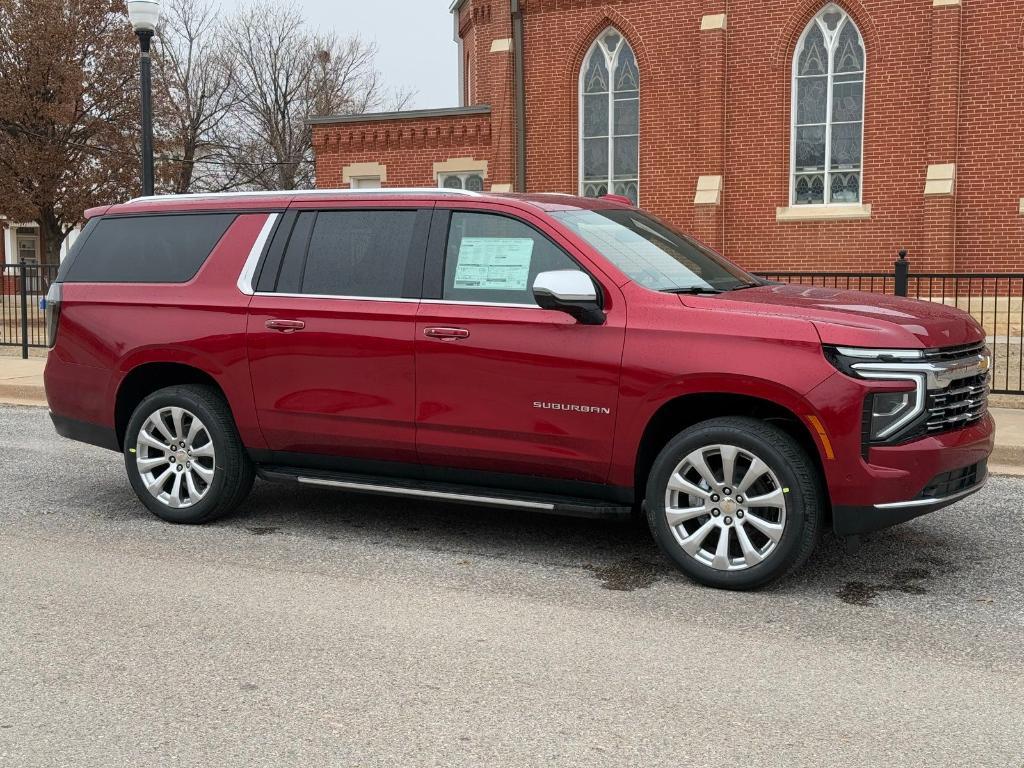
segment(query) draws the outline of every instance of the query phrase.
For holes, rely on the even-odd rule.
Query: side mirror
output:
[[[533,286],[534,299],[541,308],[565,312],[584,325],[600,325],[605,322],[606,316],[601,307],[596,286],[588,275],[578,270],[559,270],[538,273]]]

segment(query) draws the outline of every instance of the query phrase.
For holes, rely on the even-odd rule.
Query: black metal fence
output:
[[[45,318],[45,297],[52,281],[56,278],[58,267],[46,265],[0,265],[0,346],[21,346],[22,357],[27,359],[30,348],[47,346]]]
[[[1024,395],[1024,273],[911,273],[908,259],[901,255],[891,272],[860,273],[844,272],[778,272],[761,274],[767,279],[791,284],[863,291],[902,296],[956,307],[969,313],[984,327],[993,357],[991,381],[993,394]]]

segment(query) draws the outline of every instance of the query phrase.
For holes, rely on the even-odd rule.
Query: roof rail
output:
[[[247,192],[243,191],[212,193],[195,193],[142,196],[131,199],[127,204],[160,200],[192,200],[246,197],[277,197],[289,195],[304,196],[320,196],[392,194],[446,194],[478,197],[483,193],[469,190],[435,187],[423,187],[421,188],[385,188],[363,189],[322,189],[300,190],[258,191]]]

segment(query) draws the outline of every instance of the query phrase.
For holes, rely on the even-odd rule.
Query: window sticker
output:
[[[527,289],[534,243],[532,238],[465,237],[461,240],[455,273],[454,289],[522,291]]]

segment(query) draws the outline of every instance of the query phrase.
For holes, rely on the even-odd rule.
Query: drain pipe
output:
[[[516,161],[515,188],[516,192],[526,192],[526,146],[524,57],[523,42],[524,38],[521,0],[511,0],[511,17],[513,41],[514,73],[514,99],[516,143],[515,147]]]

